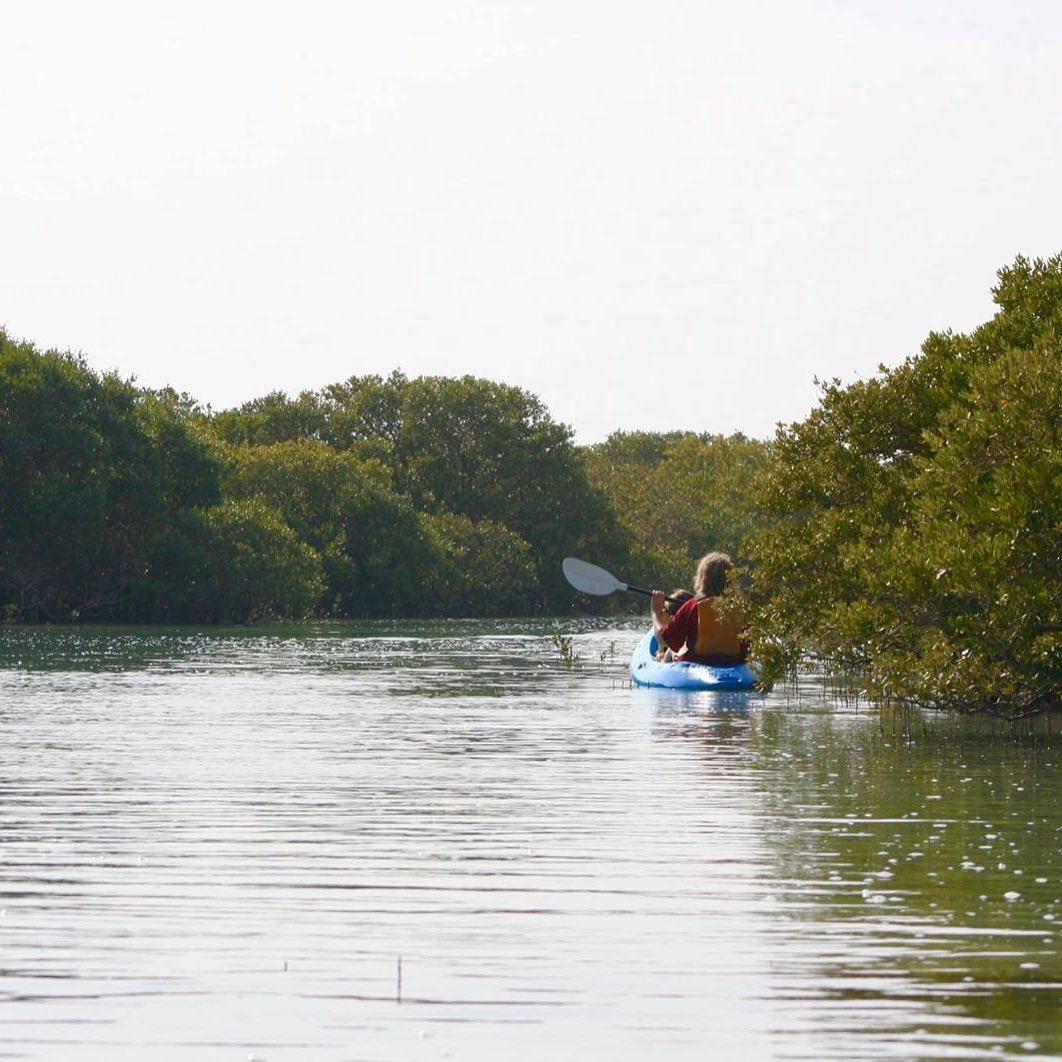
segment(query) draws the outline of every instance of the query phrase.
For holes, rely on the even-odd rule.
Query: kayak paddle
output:
[[[651,596],[653,591],[622,582],[605,569],[576,558],[568,557],[563,560],[562,567],[564,576],[573,587],[581,592],[597,596],[606,596],[618,590],[623,590],[640,594],[644,596]],[[668,603],[679,604],[683,603],[667,596]]]

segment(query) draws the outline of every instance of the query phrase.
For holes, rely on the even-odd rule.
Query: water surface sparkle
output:
[[[999,742],[972,724],[933,719],[906,734],[895,721],[833,699],[814,683],[766,695],[678,693],[627,688],[625,666],[641,627],[564,623],[580,657],[576,669],[565,668],[546,622],[322,626],[220,631],[0,629],[0,1057],[108,1060],[133,1051],[150,1059],[329,1060],[602,1058],[887,1059],[1062,1058],[1062,972],[1055,920],[1062,920],[1062,813],[1057,800],[1061,751],[1053,741]]]

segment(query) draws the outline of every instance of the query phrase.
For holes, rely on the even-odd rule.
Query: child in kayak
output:
[[[682,604],[694,598],[693,592],[684,588],[675,588],[664,602],[665,612],[669,621],[677,612]],[[658,661],[669,662],[673,660],[675,655],[672,649],[660,643],[655,656]]]
[[[664,592],[653,590],[651,609],[654,632],[660,645],[668,647],[680,660],[722,666],[731,666],[745,662],[749,648],[742,619],[731,611],[725,613],[717,604],[726,592],[728,575],[734,564],[726,553],[712,552],[700,559],[694,579],[695,596],[680,606],[673,617],[666,612]]]

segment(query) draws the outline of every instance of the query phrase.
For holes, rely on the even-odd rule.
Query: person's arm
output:
[[[666,613],[666,596],[664,592],[659,590],[653,590],[651,600],[651,614],[654,632],[660,645],[664,645],[662,634],[669,622],[669,618]]]
[[[653,628],[660,646],[670,648],[675,654],[683,652],[692,632],[694,635],[697,615],[697,600],[691,600],[682,604],[673,616],[668,616],[665,610],[665,595],[659,591],[654,591],[652,608]]]

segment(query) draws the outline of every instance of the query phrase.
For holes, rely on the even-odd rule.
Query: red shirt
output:
[[[661,633],[662,640],[676,654],[681,652],[689,645],[695,644],[697,631],[697,598],[684,601]]]

